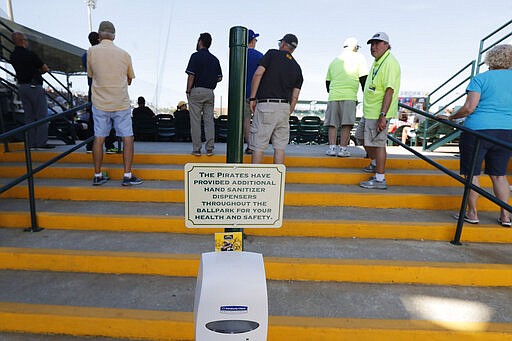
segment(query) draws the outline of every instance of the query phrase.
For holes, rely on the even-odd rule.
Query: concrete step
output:
[[[441,285],[512,286],[512,254],[507,256],[508,244],[484,244],[474,243],[459,247],[444,242],[375,240],[326,238],[274,237],[262,237],[250,236],[245,241],[244,250],[264,253],[268,279],[285,280],[385,283],[412,283]],[[204,235],[175,235],[155,233],[122,233],[103,231],[43,231],[36,234],[28,234],[12,229],[0,229],[2,243],[0,249],[0,269],[85,272],[139,274],[155,274],[165,276],[196,276],[199,263],[199,254],[214,250],[213,237]]]
[[[40,334],[26,333],[4,332],[0,332],[0,340],[5,341],[89,341],[93,340],[100,341],[125,341],[128,339],[116,338],[110,338],[98,336],[87,336],[79,337],[81,336],[63,335],[54,335]],[[141,339],[129,339],[135,341],[141,341]]]
[[[286,173],[286,183],[352,185],[367,180],[370,175],[361,171],[361,169],[341,168],[322,168],[288,167]],[[441,172],[435,170],[397,169],[389,169],[386,174],[386,180],[389,185],[402,186],[435,186],[439,187],[450,186],[462,187],[461,183]],[[70,163],[59,163],[59,164],[45,169],[36,175],[37,178],[84,179],[90,180],[93,172],[90,164]],[[146,180],[184,181],[184,171],[182,165],[154,165],[142,164],[137,166],[135,171],[138,176]],[[0,167],[0,176],[8,178],[18,177],[26,173],[26,166],[20,163],[3,163]],[[120,180],[123,175],[122,164],[105,164],[102,169],[107,172],[111,179]],[[489,188],[492,184],[488,177],[482,177],[481,186]],[[34,167],[40,164],[35,162]]]
[[[511,301],[512,274],[511,231],[495,224],[497,207],[481,199],[480,225],[465,225],[462,240],[475,242],[458,247],[446,243],[454,237],[455,221],[450,216],[458,211],[462,189],[423,161],[390,152],[388,163],[388,191],[361,190],[356,184],[370,176],[359,171],[368,163],[361,148],[351,147],[354,158],[335,158],[323,156],[325,146],[291,146],[287,151],[287,179],[283,229],[246,229],[245,249],[264,253],[269,291],[270,321],[269,340],[512,340]],[[47,230],[37,233],[22,233],[19,228],[29,225],[26,198],[26,185],[21,185],[0,197],[0,228],[0,253],[0,341],[4,335],[20,337],[12,331],[34,334],[68,334],[69,341],[83,336],[162,340],[193,340],[193,293],[200,253],[214,249],[212,233],[220,229],[188,229],[184,228],[183,165],[188,162],[225,162],[225,145],[216,145],[216,156],[189,156],[190,144],[136,144],[135,173],[147,181],[141,186],[123,189],[119,183],[121,176],[121,155],[104,156],[112,181],[98,188],[90,186],[91,156],[84,153],[74,153],[36,180],[38,222]],[[19,153],[0,153],[0,184],[19,174],[24,154]],[[450,154],[431,154],[447,168],[458,170],[458,160]],[[34,152],[33,160],[42,162],[57,154],[52,152]],[[271,151],[266,152],[265,162],[271,163]]]
[[[403,239],[451,241],[455,233],[456,221],[452,217],[455,211],[396,209],[364,209],[349,207],[326,208],[314,207],[285,206],[283,227],[274,229],[245,229],[246,235],[261,236],[273,236],[343,238],[356,238]],[[90,201],[85,204],[80,201],[68,201],[64,203],[58,200],[37,200],[36,205],[38,226],[50,229],[144,232],[154,232],[213,235],[214,232],[222,232],[220,228],[213,229],[207,228],[196,229],[186,228],[184,222],[184,204],[135,202],[100,202]],[[462,242],[512,243],[512,231],[496,224],[496,212],[481,212],[479,225],[464,224]],[[30,226],[30,217],[27,199],[1,199],[0,204],[0,227],[17,228],[25,228]]]
[[[436,317],[448,320],[500,323],[512,323],[512,306],[508,305],[511,288],[433,286],[409,285],[397,284],[393,285],[350,283],[268,281],[269,314],[275,316],[314,316],[322,318],[357,318],[407,320],[432,320]],[[15,271],[5,270],[0,272],[0,282],[3,289],[0,293],[0,302],[13,302],[29,304],[145,310],[154,311],[192,312],[194,307],[194,294],[196,279],[191,277],[175,278],[147,275],[92,274],[84,273],[79,274],[65,272],[55,273],[32,271]],[[422,305],[435,304],[436,299],[447,298],[446,308],[451,311],[433,310],[430,316],[423,309]],[[453,316],[455,308],[460,315]]]
[[[318,149],[308,154],[306,146],[296,146],[297,151],[287,151],[285,162],[286,167],[307,167],[354,168],[358,169],[367,166],[369,162],[364,156],[364,151],[358,147],[350,147],[355,157],[345,158],[331,157],[325,156],[324,151],[318,153]],[[155,144],[156,153],[146,149],[152,144],[144,144],[142,153],[137,153],[137,143],[135,149],[134,162],[135,168],[140,164],[183,165],[190,162],[213,163],[226,163],[226,157],[224,153],[208,157],[204,156],[197,157],[183,152],[184,145],[180,144],[176,150],[170,148],[162,154],[162,147]],[[436,169],[420,159],[413,158],[409,155],[398,155],[390,153],[387,163],[387,169]],[[454,154],[444,155],[435,154],[434,158],[447,168],[455,170],[459,168],[459,160],[452,155]],[[75,152],[60,161],[68,163],[79,163],[92,164],[92,155],[83,153]],[[32,162],[44,162],[56,156],[67,148],[61,146],[56,152],[32,152]],[[0,161],[7,162],[20,162],[26,160],[23,151],[0,153]],[[104,162],[112,164],[122,164],[122,154],[112,154],[104,156]],[[272,156],[267,154],[264,158],[264,163],[272,163]],[[243,163],[251,163],[250,156],[244,155]],[[321,146],[314,146],[318,148],[324,148]]]
[[[357,185],[330,185],[298,184],[286,184],[284,204],[295,206],[344,206],[374,208],[393,208],[459,210],[463,188],[448,187],[389,186],[387,190],[370,190],[361,188]],[[184,203],[183,181],[154,181],[146,180],[143,185],[128,188],[120,186],[120,181],[113,180],[102,186],[93,187],[90,180],[74,179],[36,179],[35,183],[37,188],[36,199],[95,201],[115,201]],[[0,198],[27,198],[27,186],[19,185],[1,194]],[[478,205],[479,211],[496,211],[496,205],[486,200],[479,200]],[[9,181],[2,177],[0,184],[4,184]]]
[[[510,288],[438,287],[426,286],[268,281],[269,315],[269,340],[389,340],[393,338],[403,340],[414,338],[420,340],[509,340],[512,336],[512,309],[507,302],[510,296]],[[155,340],[193,340],[193,318],[192,314],[195,278],[166,278],[158,276],[83,274],[14,271],[0,271],[0,284],[3,289],[0,293],[0,330],[37,333],[52,333],[76,335],[94,335],[110,337],[141,338]]]

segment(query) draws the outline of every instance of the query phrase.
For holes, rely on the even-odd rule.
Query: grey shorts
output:
[[[258,151],[262,151],[266,150],[269,144],[271,140],[274,149],[285,149],[289,141],[289,126],[290,104],[286,103],[258,103],[256,106],[250,131],[250,149]]]
[[[345,125],[354,125],[356,117],[356,101],[350,100],[344,100],[340,101],[328,101],[327,108],[325,114],[324,126],[330,126],[339,127]]]
[[[356,140],[364,140],[364,146],[375,147],[386,147],[387,143],[387,134],[389,123],[389,119],[384,130],[380,132],[377,132],[377,123],[378,119],[369,119],[361,118],[356,130],[355,134]]]
[[[92,108],[94,124],[94,136],[103,137],[109,136],[110,132],[112,128],[112,123],[113,121],[114,128],[118,137],[124,137],[133,136],[133,132],[131,114],[131,109],[129,108],[125,110],[109,112],[103,111],[96,108],[93,104]]]

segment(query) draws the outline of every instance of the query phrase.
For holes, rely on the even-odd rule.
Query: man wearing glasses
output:
[[[387,135],[389,119],[397,115],[398,107],[398,96],[400,84],[400,67],[398,61],[390,52],[391,47],[389,37],[385,32],[377,32],[367,42],[371,47],[371,54],[375,59],[367,78],[363,94],[363,116],[356,132],[356,138],[364,141],[364,147],[371,160],[370,165],[363,169],[366,172],[371,173],[375,172],[375,176],[371,177],[368,181],[361,182],[360,187],[371,189],[387,189],[385,177],[385,165],[387,156],[386,151]]]

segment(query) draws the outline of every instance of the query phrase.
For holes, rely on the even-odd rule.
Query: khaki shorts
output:
[[[384,130],[380,132],[377,132],[377,125],[378,119],[369,119],[361,118],[356,130],[355,134],[356,140],[364,140],[364,146],[375,147],[386,147],[387,143],[387,134],[389,123],[389,119]]]
[[[356,101],[350,100],[343,100],[339,101],[329,101],[327,107],[325,114],[324,126],[333,126],[337,128],[344,125],[354,125],[356,117]]]
[[[258,103],[256,106],[250,130],[250,149],[257,151],[266,151],[270,140],[274,149],[285,149],[289,141],[289,126],[290,104],[286,103]]]

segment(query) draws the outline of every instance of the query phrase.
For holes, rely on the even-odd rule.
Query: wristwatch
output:
[[[379,118],[382,117],[386,118],[384,117],[386,117],[386,113],[385,112],[381,112],[379,116]]]

